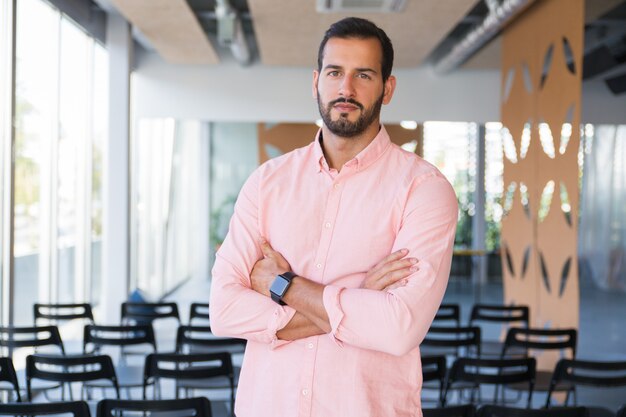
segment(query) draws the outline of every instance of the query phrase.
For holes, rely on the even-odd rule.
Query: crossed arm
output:
[[[331,327],[327,313],[323,303],[323,296],[324,286],[303,277],[298,276],[293,279],[292,283],[283,300],[297,312],[285,327],[277,332],[278,339],[285,340],[295,340],[331,332]],[[380,291],[393,289],[407,284],[405,278],[418,270],[418,260],[414,258],[407,258],[408,249],[402,249],[393,253],[374,266],[366,276],[361,288]],[[256,263],[251,273],[251,279],[252,289],[265,296],[270,296],[269,289],[273,281],[278,274],[291,270],[290,265],[279,252],[273,250],[266,241],[261,241],[261,247],[264,257]]]

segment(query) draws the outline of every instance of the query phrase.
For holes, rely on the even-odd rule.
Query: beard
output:
[[[325,105],[322,102],[318,91],[317,98],[319,111],[323,121],[327,128],[335,135],[346,138],[352,138],[361,134],[374,122],[379,118],[380,113],[384,96],[382,94],[370,107],[366,108],[360,103],[353,99],[348,99],[342,98],[334,100]],[[332,120],[331,113],[333,106],[338,103],[349,103],[358,107],[361,112],[357,120],[352,123],[348,118],[348,114],[342,112],[337,120]]]

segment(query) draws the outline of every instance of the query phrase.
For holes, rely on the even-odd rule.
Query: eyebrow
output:
[[[375,74],[378,72],[371,68],[365,67],[361,68],[354,69],[358,72],[367,72]],[[339,65],[329,64],[324,67],[324,70],[332,69],[336,70],[340,70],[344,68],[343,67]]]

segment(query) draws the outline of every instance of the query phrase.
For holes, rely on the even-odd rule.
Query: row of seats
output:
[[[119,400],[105,399],[98,402],[96,417],[116,417],[121,415],[125,412],[140,413],[145,417],[153,414],[204,417],[212,417],[210,401],[204,397],[182,399],[166,400]],[[90,409],[87,403],[83,401],[70,401],[66,402],[42,403],[24,403],[0,404],[0,416],[20,416],[24,415],[35,416],[57,415],[61,414],[76,417],[91,417]]]
[[[180,414],[198,417],[212,417],[209,399],[203,397],[169,400],[143,400],[139,401],[103,399],[98,403],[96,417],[113,417],[121,415],[125,412],[141,412],[145,416],[160,413],[164,415]],[[553,409],[526,409],[488,405],[477,408],[471,404],[447,408],[423,408],[423,417],[569,417],[589,417],[589,410],[584,407],[577,407]],[[0,415],[11,416],[23,415],[40,416],[64,413],[77,417],[92,417],[87,402],[79,401],[70,402],[29,404],[0,404]],[[617,412],[616,417],[626,417],[626,405]]]

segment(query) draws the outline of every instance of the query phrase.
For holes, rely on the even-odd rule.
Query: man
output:
[[[313,90],[324,124],[313,143],[265,163],[253,173],[241,190],[226,240],[219,251],[213,271],[210,305],[211,324],[214,334],[248,339],[239,383],[235,410],[237,417],[264,416],[279,417],[296,416],[345,417],[420,416],[421,368],[419,346],[438,308],[446,288],[457,218],[457,205],[453,190],[438,170],[420,158],[393,145],[380,121],[381,105],[390,103],[397,80],[391,75],[394,49],[385,33],[368,20],[349,17],[332,25],[320,45],[317,70],[313,73]]]

